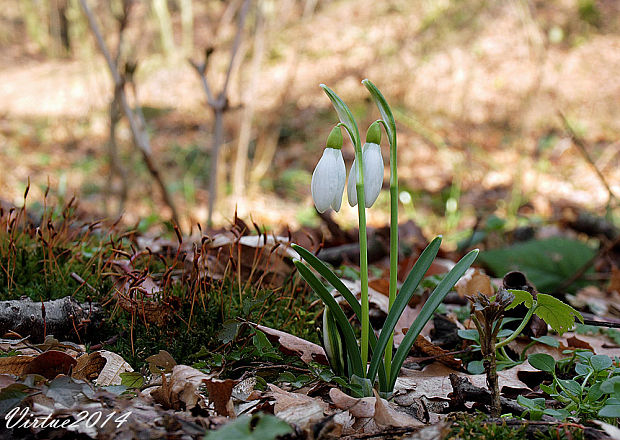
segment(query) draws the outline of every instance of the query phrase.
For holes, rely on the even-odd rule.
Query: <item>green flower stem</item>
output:
[[[388,138],[390,145],[390,267],[389,290],[389,299],[388,314],[396,298],[397,290],[398,258],[398,185],[397,162],[397,148],[395,136],[390,136],[391,131],[388,127],[388,121],[380,120],[388,134]],[[385,350],[384,362],[387,376],[390,377],[393,348],[393,333],[392,331]]]
[[[517,337],[525,327],[531,318],[537,307],[537,303],[538,302],[534,301],[531,308],[528,311],[526,315],[521,323],[517,329],[506,339],[496,344],[496,349],[503,347],[509,343]]]
[[[361,147],[355,144],[355,149],[357,164],[358,179],[356,185],[356,189],[358,201],[359,234],[360,254],[360,267],[361,289],[361,352],[362,366],[364,373],[364,377],[366,377],[369,349],[369,334],[370,330],[369,307],[368,284],[367,238],[365,208],[365,198],[363,172],[363,163]]]

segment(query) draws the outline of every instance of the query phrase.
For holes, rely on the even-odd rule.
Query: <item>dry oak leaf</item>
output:
[[[207,404],[203,395],[200,391],[201,386],[205,380],[209,380],[210,376],[196,369],[186,365],[177,365],[173,367],[171,376],[167,379],[162,374],[162,386],[151,392],[151,396],[164,407],[179,410],[184,409],[189,410],[198,405],[206,408]]]
[[[422,335],[418,335],[414,343],[414,348],[425,355],[431,357],[436,357],[437,361],[450,367],[456,369],[462,368],[462,361],[456,358],[446,350],[436,345]]]
[[[277,417],[289,423],[297,425],[303,429],[324,418],[324,412],[329,406],[319,398],[313,398],[303,394],[287,392],[272,384],[268,384],[270,391],[267,396],[275,400],[274,413]]]
[[[469,271],[456,283],[455,288],[458,294],[462,297],[469,295],[474,295],[479,292],[489,297],[494,295],[494,289],[490,277],[477,268],[472,271]]]
[[[98,377],[108,361],[97,351],[89,354],[84,354],[77,358],[77,363],[73,369],[71,376],[75,379],[86,380],[94,380]]]
[[[121,373],[132,372],[133,368],[118,354],[106,350],[103,350],[96,352],[107,361],[96,380],[96,384],[99,386],[121,385]]]
[[[606,355],[612,358],[619,355],[620,351],[617,344],[616,344],[609,338],[599,335],[576,335],[572,332],[568,332],[563,335],[566,339],[566,344],[562,340],[560,343],[560,348],[565,350],[568,349],[582,348],[590,350],[599,355]]]
[[[438,362],[434,362],[421,371],[403,369],[403,375],[397,378],[395,386],[395,393],[399,394],[395,399],[396,403],[403,406],[411,405],[415,400],[421,398],[449,400],[448,395],[453,391],[449,376],[451,373],[468,378],[474,386],[481,387],[486,387],[486,375],[482,374],[478,375],[471,375],[454,370]],[[498,373],[500,388],[505,387],[528,390],[530,388],[518,378],[520,372],[538,371],[527,363],[524,363],[520,365],[507,370],[503,370]]]
[[[236,418],[233,402],[231,397],[233,388],[237,383],[238,381],[230,379],[226,379],[224,380],[215,378],[203,379],[203,380],[207,388],[209,400],[212,403],[217,414],[223,416]]]
[[[63,352],[55,350],[50,350],[40,354],[31,361],[24,369],[23,374],[38,374],[48,379],[52,379],[61,374],[67,375],[77,362],[73,357]]]
[[[24,371],[27,366],[36,356],[16,355],[18,356],[0,357],[0,374],[22,375]]]
[[[354,418],[372,418],[375,413],[375,398],[373,397],[356,398],[348,395],[337,388],[333,388],[329,390],[329,395],[332,401],[337,408],[348,411]]]
[[[260,325],[254,324],[252,325],[264,333],[271,342],[280,344],[280,350],[284,352],[285,354],[299,356],[303,362],[307,363],[314,362],[318,362],[325,365],[328,365],[328,361],[325,353],[322,347],[304,339],[295,336],[285,332]]]
[[[149,365],[149,369],[152,374],[158,374],[162,372],[169,373],[173,371],[173,367],[177,365],[176,361],[173,358],[170,353],[164,350],[160,350],[158,354],[149,356],[146,360]]]
[[[376,390],[373,389],[375,397],[375,408],[374,421],[378,427],[394,427],[399,428],[406,427],[425,426],[422,422],[405,413],[396,410],[384,399],[380,398]]]

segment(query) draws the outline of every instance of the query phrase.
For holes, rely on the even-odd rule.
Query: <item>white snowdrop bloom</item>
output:
[[[331,207],[337,212],[340,209],[343,195],[346,178],[346,169],[341,149],[337,148],[325,148],[322,156],[313,172],[311,184],[311,191],[313,200],[318,211],[322,213]]]
[[[383,184],[384,168],[384,164],[379,144],[366,142],[362,149],[364,188],[365,204],[366,208],[370,208],[374,204],[380,193]],[[347,189],[348,201],[351,206],[357,206],[357,197],[356,186],[358,173],[357,170],[357,162],[355,158],[349,175]]]

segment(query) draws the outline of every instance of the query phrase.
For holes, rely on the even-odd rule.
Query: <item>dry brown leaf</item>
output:
[[[378,279],[370,280],[368,284],[370,286],[369,287],[382,294],[386,296],[389,296],[389,279],[385,278],[376,278]]]
[[[385,400],[378,395],[377,391],[373,389],[375,397],[375,408],[374,421],[378,427],[397,427],[395,428],[407,427],[424,426],[424,423],[423,423],[409,415],[396,410]]]
[[[487,296],[492,296],[495,292],[490,277],[477,268],[470,272],[469,271],[456,283],[455,288],[458,294],[462,297],[467,295],[471,296],[479,292]]]
[[[613,267],[611,271],[610,279],[608,289],[607,289],[610,293],[614,292],[618,294],[620,294],[620,269],[616,267]]]
[[[454,370],[438,362],[434,362],[421,371],[413,370],[404,370],[404,374],[396,379],[395,392],[402,394],[394,399],[398,404],[407,406],[423,396],[429,399],[439,399],[448,400],[448,394],[452,392],[452,386],[449,379],[450,373],[466,377],[471,381],[473,385],[480,387],[486,387],[486,377],[484,374],[476,375],[471,375]],[[539,371],[531,367],[527,362],[510,369],[498,372],[500,389],[506,387],[517,389],[529,390],[529,387],[519,379],[519,372]]]
[[[49,350],[34,358],[24,369],[23,374],[38,374],[48,379],[52,379],[60,374],[66,375],[70,373],[72,367],[76,365],[77,361],[69,355],[63,352],[55,350]]]
[[[348,411],[351,416],[358,418],[370,418],[374,416],[375,412],[375,406],[374,397],[356,398],[348,395],[337,388],[332,388],[329,392],[329,396],[337,408]]]
[[[97,385],[101,386],[120,385],[121,383],[121,378],[120,374],[126,372],[132,372],[133,368],[118,354],[104,350],[98,352],[106,361],[105,365],[96,380]]]
[[[72,377],[76,379],[85,380],[95,380],[99,375],[103,369],[107,361],[99,352],[94,352],[89,354],[84,354],[77,359],[77,363],[72,372]]]
[[[207,406],[203,396],[199,390],[204,381],[210,378],[207,374],[203,373],[196,369],[185,365],[176,365],[173,369],[171,376],[169,378],[169,386],[167,395],[165,397],[164,403],[168,403],[168,407],[178,410],[183,409],[190,410],[200,403],[203,407]]]
[[[418,335],[414,343],[414,349],[430,357],[436,357],[437,361],[450,367],[456,369],[462,368],[462,360],[457,359],[446,350],[436,345],[422,335]]]
[[[277,417],[289,423],[295,424],[301,427],[302,429],[309,426],[313,423],[324,418],[324,412],[329,406],[319,398],[313,398],[303,394],[287,392],[272,384],[268,384],[271,392],[267,395],[275,400],[274,413]]]
[[[576,335],[571,332],[563,334],[563,336],[566,340],[565,344],[562,340],[560,343],[562,349],[584,348],[590,350],[599,355],[607,355],[611,357],[617,356],[620,352],[618,345],[608,338],[600,335]]]
[[[0,373],[5,374],[22,375],[27,365],[36,357],[34,356],[16,355],[18,356],[2,357],[0,359]]]
[[[168,352],[164,350],[160,350],[158,354],[149,356],[146,360],[149,364],[149,368],[150,372],[154,374],[158,374],[162,372],[166,373],[170,373],[175,365],[177,365],[176,361],[173,358]]]
[[[294,268],[293,264],[289,261],[300,256],[289,245],[287,237],[260,235],[251,235],[236,237],[231,233],[215,235],[208,247],[217,253],[218,264],[209,269],[212,273],[217,267],[226,268],[229,264],[229,259],[233,261],[235,266],[239,268],[239,272],[242,280],[247,281],[260,282],[263,287],[270,288],[280,287],[293,272]]]
[[[207,379],[204,379],[209,395],[209,400],[213,405],[218,415],[235,418],[236,416],[233,403],[231,397],[233,388],[237,382],[236,380],[228,379],[223,380],[214,378]]]
[[[562,347],[554,347],[541,343],[537,343],[530,347],[527,352],[528,355],[532,354],[541,353],[547,354],[552,356],[556,360],[562,359],[567,356],[562,353],[563,349]],[[517,338],[508,344],[508,347],[517,353],[521,353],[526,347],[529,343],[529,338]],[[560,337],[551,335],[551,336],[560,341]]]
[[[135,313],[147,322],[160,326],[164,325],[169,319],[170,315],[179,305],[174,301],[161,302],[155,299],[155,295],[161,291],[161,288],[150,275],[136,274],[131,261],[123,260],[115,260],[111,262],[123,271],[126,275],[119,277],[116,282],[116,296],[119,306],[131,314]]]
[[[328,361],[325,353],[322,347],[309,341],[303,339],[282,331],[259,325],[254,324],[255,327],[263,332],[271,342],[280,344],[280,350],[289,355],[299,356],[304,363],[317,362],[328,366]]]

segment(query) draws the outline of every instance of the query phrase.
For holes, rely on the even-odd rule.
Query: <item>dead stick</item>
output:
[[[567,119],[563,113],[559,111],[559,116],[560,116],[567,131],[573,142],[578,148],[581,153],[586,160],[592,167],[605,187],[608,193],[608,206],[611,204],[612,200],[617,200],[616,197],[612,191],[610,186],[602,173],[598,168],[588,153],[586,147],[584,140],[579,137],[575,132],[569,123]]]
[[[555,289],[554,293],[560,293],[568,287],[574,282],[583,276],[588,269],[595,263],[597,259],[604,255],[608,252],[618,244],[620,243],[620,234],[613,240],[608,242],[608,244],[597,252],[597,253],[575,272],[570,278],[565,281],[556,289]]]
[[[164,202],[171,209],[173,221],[178,225],[179,221],[178,213],[165,185],[157,167],[154,162],[151,156],[151,147],[147,132],[139,127],[136,116],[128,102],[126,94],[124,90],[124,82],[118,70],[118,67],[112,58],[100,31],[99,27],[91,10],[85,0],[80,0],[80,3],[89,23],[91,29],[96,38],[97,44],[107,63],[115,85],[119,91],[121,106],[126,117],[127,117],[135,144],[142,154],[145,163],[150,173],[160,188]]]

